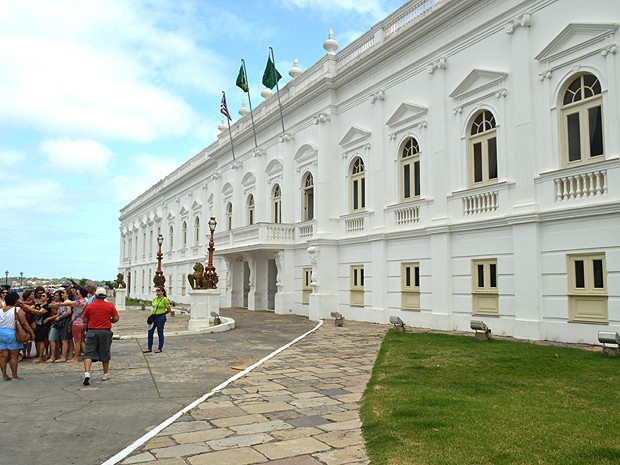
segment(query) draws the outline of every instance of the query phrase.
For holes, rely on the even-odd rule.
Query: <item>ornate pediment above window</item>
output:
[[[269,176],[273,176],[283,171],[283,164],[281,159],[277,158],[270,161],[265,170],[265,173]]]
[[[194,210],[194,211],[198,210],[202,207],[202,203],[198,200],[194,200],[191,206],[192,210]]]
[[[474,69],[468,75],[449,96],[458,102],[458,106],[454,109],[454,113],[461,113],[463,107],[474,104],[487,98],[493,96],[498,98],[507,96],[507,92],[505,86],[505,81],[508,75],[507,73],[487,70]]]
[[[552,71],[568,64],[572,64],[586,57],[600,53],[605,57],[608,53],[615,54],[617,49],[617,45],[614,37],[619,25],[615,23],[570,23],[534,58],[543,65],[543,70],[540,74],[540,79],[550,78]]]
[[[394,113],[385,124],[393,131],[390,135],[416,127],[427,127],[426,115],[428,110],[427,107],[406,102],[400,105]]]
[[[310,165],[316,162],[318,154],[318,149],[312,144],[303,144],[297,151],[293,158],[297,165],[296,167],[296,171],[299,172]]]
[[[244,196],[246,194],[253,189],[256,183],[256,179],[255,172],[251,171],[248,171],[243,177],[241,183],[243,187]]]
[[[139,223],[140,228],[146,228],[148,219],[146,215],[144,215],[140,218]]]
[[[248,171],[244,176],[241,181],[243,186],[246,187],[252,186],[255,184],[256,180],[255,173],[252,171]]]
[[[174,220],[175,216],[173,212],[169,212],[167,216],[167,220],[170,221]]]
[[[233,187],[231,183],[227,183],[223,186],[222,190],[222,194],[225,196],[229,196],[232,195],[233,191]]]
[[[187,216],[189,213],[189,209],[184,205],[183,205],[180,210],[179,212],[181,216]]]
[[[352,126],[347,132],[343,138],[339,143],[340,147],[347,148],[358,147],[368,142],[370,138],[370,131],[356,126]]]
[[[356,126],[352,126],[339,143],[343,150],[342,156],[345,157],[349,154],[361,150],[366,151],[370,150],[370,138],[371,132],[363,128]]]
[[[126,225],[121,228],[121,234],[123,237],[127,235],[129,231],[128,230]]]
[[[270,185],[274,182],[281,181],[283,172],[283,164],[281,159],[277,158],[270,161],[265,170],[265,173],[267,177],[267,184]]]
[[[153,222],[161,222],[163,215],[161,209],[158,209],[151,213]]]

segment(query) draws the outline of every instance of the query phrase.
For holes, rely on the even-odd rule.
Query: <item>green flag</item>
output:
[[[282,77],[276,68],[274,63],[272,62],[271,57],[268,57],[268,61],[264,72],[262,82],[267,88],[272,89],[276,86],[277,83]]]
[[[236,82],[236,85],[240,88],[245,92],[249,92],[249,88],[246,75],[244,69],[243,64],[242,64],[239,71]]]

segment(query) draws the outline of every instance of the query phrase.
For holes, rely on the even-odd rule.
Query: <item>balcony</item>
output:
[[[617,157],[596,163],[542,173],[535,181],[537,194],[543,210],[577,206],[596,203],[616,201],[619,197],[618,191],[613,189],[620,178],[620,161]]]
[[[365,234],[369,226],[369,219],[371,212],[367,210],[363,211],[340,216],[341,232],[344,236],[358,235]]]
[[[507,214],[510,203],[509,197],[511,184],[505,181],[481,187],[477,187],[455,192],[448,198],[450,211],[454,218],[460,217],[464,218],[479,217],[498,216]]]
[[[234,249],[234,250],[245,249],[247,250],[259,248],[274,249],[290,246],[296,243],[296,228],[300,228],[307,225],[280,224],[276,223],[256,223],[256,224],[233,229],[228,231],[216,232],[214,237],[216,248],[219,252],[223,252]],[[309,234],[312,235],[312,224],[310,224]]]

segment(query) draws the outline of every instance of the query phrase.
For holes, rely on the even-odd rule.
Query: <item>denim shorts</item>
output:
[[[0,328],[0,350],[19,350],[23,348],[23,344],[16,341],[15,336],[15,328]]]

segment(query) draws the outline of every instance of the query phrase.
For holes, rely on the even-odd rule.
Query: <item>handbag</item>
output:
[[[149,325],[153,323],[154,323],[154,315],[152,314],[148,316],[147,320],[147,324],[149,324]]]
[[[32,341],[31,334],[24,329],[22,325],[19,321],[17,315],[18,314],[16,309],[14,309],[15,329],[15,336],[16,342],[20,343],[24,343]]]

